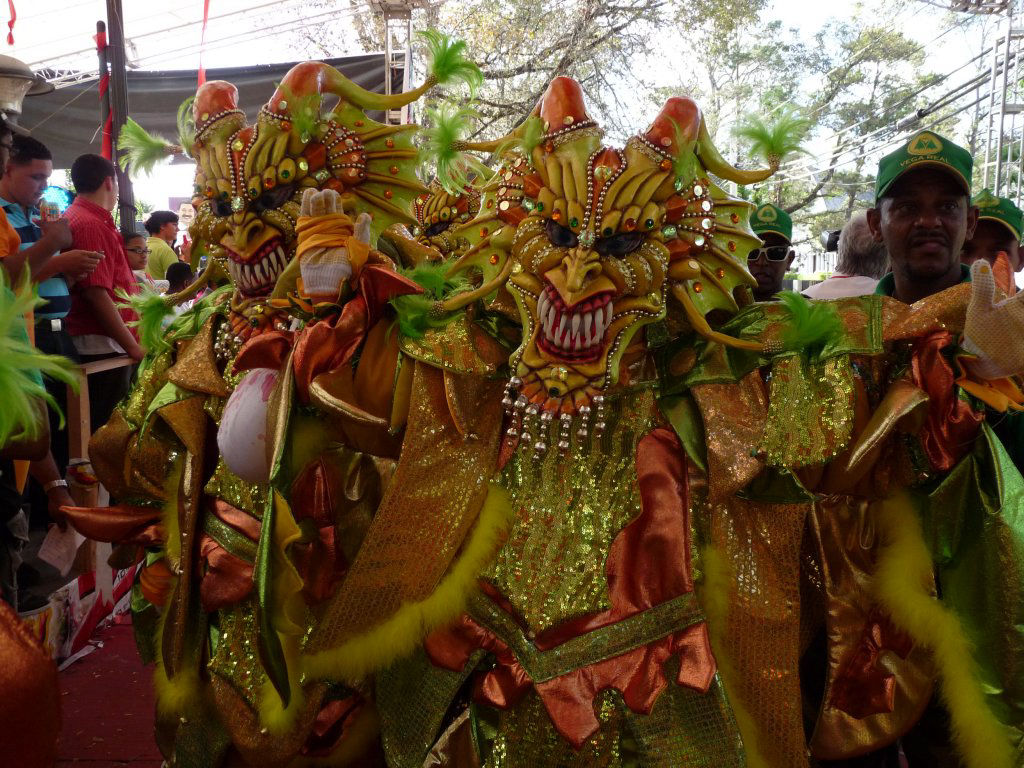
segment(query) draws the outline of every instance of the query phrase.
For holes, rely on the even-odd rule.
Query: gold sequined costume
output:
[[[151,566],[174,565],[179,593],[204,502],[194,478],[214,483],[205,494],[253,494],[260,501],[256,538],[218,542],[229,556],[251,564],[252,602],[207,623],[197,601],[165,611],[164,622],[202,632],[161,633],[162,642],[204,661],[212,692],[198,701],[223,720],[193,716],[185,691],[171,702],[183,758],[228,744],[250,763],[302,764],[334,746],[336,759],[382,759],[392,766],[808,765],[799,669],[801,654],[822,625],[830,641],[811,748],[820,757],[849,757],[891,742],[914,723],[939,678],[961,730],[973,738],[999,720],[1017,750],[1016,600],[993,601],[964,613],[977,589],[958,557],[1021,546],[1014,475],[977,402],[959,394],[971,376],[955,367],[955,335],[962,326],[968,291],[953,289],[911,309],[881,296],[822,304],[751,305],[746,255],[758,242],[747,226],[750,204],[726,195],[711,176],[749,184],[771,173],[733,169],[714,149],[694,101],[671,98],[650,128],[619,148],[604,146],[576,82],[556,77],[482,191],[477,217],[459,227],[467,240],[451,260],[398,276],[381,256],[366,262],[334,302],[312,304],[299,286],[280,281],[274,308],[302,321],[248,339],[234,364],[254,383],[265,369],[276,373],[266,412],[268,486],[237,486],[194,426],[216,410],[194,377],[213,350],[214,325],[204,320],[152,376],[204,394],[165,403],[157,389],[139,397],[134,420],[105,428],[139,469],[111,460],[104,476],[148,483],[149,498],[174,499],[179,525]],[[972,657],[929,633],[936,609],[948,636],[963,630],[982,651]],[[932,558],[959,600],[935,609]],[[982,532],[963,513],[980,499],[992,511]],[[907,520],[922,520],[932,552],[904,534]],[[250,525],[219,510],[205,532]],[[179,442],[143,428],[154,411]],[[969,722],[956,705],[976,694],[980,716]],[[904,581],[892,566],[903,553],[917,558]],[[175,462],[176,495],[163,490],[166,461]],[[1013,568],[997,576],[1008,588],[1021,583]],[[965,665],[978,663],[990,700]],[[1000,631],[977,629],[1002,610]],[[328,544],[346,531],[344,559]],[[324,518],[306,514],[343,496]]]

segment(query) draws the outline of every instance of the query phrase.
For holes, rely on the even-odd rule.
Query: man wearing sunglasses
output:
[[[748,268],[758,284],[753,290],[754,298],[758,301],[774,301],[775,297],[783,288],[783,280],[796,255],[791,245],[792,231],[792,219],[787,213],[773,204],[765,203],[757,208],[751,216],[750,223],[754,233],[765,243],[761,248],[753,249],[748,256]]]

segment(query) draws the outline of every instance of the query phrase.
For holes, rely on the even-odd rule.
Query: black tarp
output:
[[[89,152],[99,153],[101,148],[98,81],[58,89],[48,94],[26,98],[19,123],[52,151],[56,168],[69,168],[77,155]],[[153,71],[129,70],[127,74],[129,115],[150,132],[174,140],[177,134],[175,119],[179,104],[196,92],[197,74],[194,70]],[[241,107],[253,121],[259,109],[271,96],[276,85],[294,64],[284,63],[207,70],[207,80],[225,79],[238,87]],[[384,56],[379,53],[326,60],[355,83],[368,90],[384,93]],[[370,117],[380,120],[382,115],[370,112]],[[393,85],[400,90],[400,81]]]

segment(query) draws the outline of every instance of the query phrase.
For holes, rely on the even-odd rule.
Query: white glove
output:
[[[996,280],[991,266],[985,260],[978,260],[971,266],[972,286],[971,298],[967,311],[963,336],[961,344],[964,350],[978,357],[977,362],[971,364],[971,370],[988,379],[996,379],[1024,373],[1024,291],[996,301]]]
[[[301,254],[299,267],[306,293],[317,298],[332,299],[337,297],[343,283],[351,277],[353,270],[349,257],[348,249],[342,244],[348,236],[343,227],[334,227],[339,244],[309,248]],[[318,190],[310,188],[304,191],[300,207],[300,217],[320,218],[344,213],[341,197],[336,191],[330,189]],[[354,222],[352,234],[363,243],[369,243],[370,227],[370,217],[363,212]],[[300,224],[298,238],[300,247],[310,230]]]

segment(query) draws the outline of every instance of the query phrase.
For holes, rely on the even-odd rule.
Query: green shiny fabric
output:
[[[1024,479],[991,428],[985,424],[971,452],[923,500],[924,531],[937,566],[938,584],[942,601],[956,612],[976,650],[974,654],[991,710],[1010,732],[1011,743],[1024,749]]]
[[[257,548],[253,577],[258,605],[258,653],[267,675],[287,708],[291,698],[291,688],[287,672],[287,664],[279,637],[272,623],[274,573],[272,551],[276,511],[273,494],[267,494],[267,499],[262,520],[261,533]]]
[[[702,473],[707,474],[707,449],[703,419],[692,395],[687,393],[659,398],[657,402],[660,411],[670,424],[681,442],[688,458],[699,468]]]

